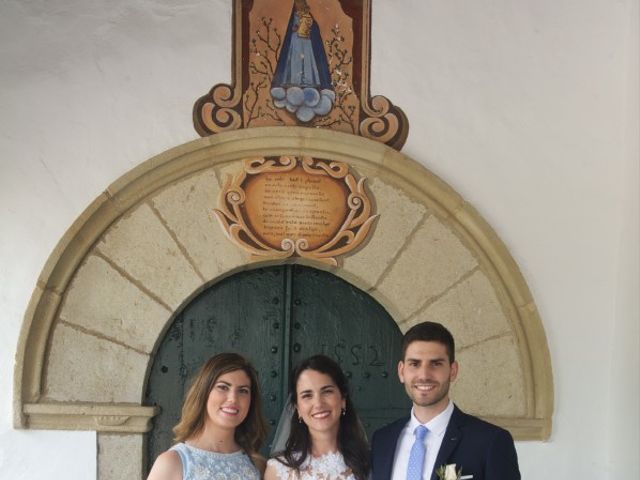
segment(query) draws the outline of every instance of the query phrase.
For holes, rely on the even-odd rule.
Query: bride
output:
[[[292,407],[290,417],[290,432],[284,450],[268,461],[264,480],[310,480],[315,479],[338,480],[366,480],[370,469],[368,447],[365,435],[348,393],[348,383],[346,377],[337,363],[330,358],[323,355],[317,355],[304,360],[292,373],[289,388]]]

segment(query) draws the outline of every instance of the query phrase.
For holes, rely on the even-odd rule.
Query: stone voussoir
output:
[[[145,377],[149,356],[112,342],[83,332],[59,321],[54,330],[46,372],[45,393],[46,400],[65,402],[89,402],[108,403],[112,402],[137,403],[141,402],[143,383],[139,380]]]
[[[385,297],[393,299],[401,318],[407,318],[414,313],[429,300],[442,293],[466,273],[477,266],[477,261],[469,251],[445,225],[432,214],[415,233],[415,234],[376,289]]]
[[[172,309],[178,308],[184,300],[201,285],[202,281],[158,217],[148,204],[142,204],[111,227],[96,248],[126,274],[143,289],[149,292]]]
[[[435,301],[417,314],[406,324],[407,328],[417,323],[428,320],[441,322],[447,326],[454,336],[458,348],[477,343],[491,337],[503,335],[511,332],[510,323],[503,310],[500,302],[486,275],[480,270],[475,270],[468,278],[456,285]]]
[[[243,265],[246,261],[246,255],[226,237],[214,214],[214,210],[217,206],[220,189],[216,175],[212,168],[187,178],[171,186],[152,198],[151,202],[168,228],[176,237],[181,246],[185,249],[187,258],[204,279],[213,279],[222,273]]]
[[[60,312],[59,317],[66,322],[107,337],[146,353],[151,353],[158,337],[171,315],[170,311],[150,297],[118,272],[101,257],[94,255],[88,257],[71,283]]]
[[[375,285],[404,244],[408,236],[428,211],[423,205],[411,200],[399,189],[379,178],[369,180],[367,185],[372,198],[375,199],[375,214],[379,215],[375,223],[367,244],[360,248],[352,255],[345,257],[343,264],[344,269],[370,284]]]
[[[511,417],[521,417],[528,414],[525,393],[524,377],[517,347],[517,343],[512,335],[506,335],[501,337],[493,338],[457,352],[456,359],[460,365],[458,379],[455,383],[452,392],[452,396],[462,409],[481,416],[488,415]]]

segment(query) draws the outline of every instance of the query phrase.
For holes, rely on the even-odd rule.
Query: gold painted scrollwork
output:
[[[378,95],[372,98],[370,106],[363,102],[362,108],[367,117],[362,120],[359,125],[360,135],[389,145],[394,148],[400,149],[406,140],[408,133],[408,122],[402,110],[392,105],[386,97]]]
[[[297,165],[295,157],[282,156],[277,159],[266,159],[262,157],[251,158],[244,161],[244,171],[249,174],[272,173],[287,172],[293,170]]]
[[[234,177],[228,177],[219,197],[218,206],[214,213],[227,237],[233,242],[258,259],[280,259],[296,256],[312,259],[335,266],[337,265],[336,257],[351,252],[365,240],[377,216],[372,214],[371,202],[365,188],[366,177],[356,180],[346,164],[305,157],[282,156],[278,158],[249,158],[244,160],[242,170]],[[275,242],[264,238],[265,225],[251,218],[246,202],[261,202],[258,210],[269,215],[281,215],[282,224],[302,222],[304,218],[279,211],[272,198],[267,202],[256,193],[257,198],[249,198],[247,191],[248,184],[264,175],[285,175],[280,180],[285,184],[299,180],[294,171],[300,175],[319,176],[325,177],[327,182],[331,182],[331,188],[325,188],[323,195],[332,197],[328,201],[340,204],[337,211],[344,212],[344,216],[336,218],[334,213],[328,224],[336,224],[336,230],[322,231],[322,241],[311,242],[305,234],[299,233],[293,235],[285,234]],[[298,210],[297,214],[306,212]],[[313,199],[310,195],[306,200]]]
[[[203,96],[195,103],[193,113],[194,125],[197,131],[201,136],[205,136],[226,131],[238,129],[242,127],[242,118],[241,113],[242,109],[240,92],[235,88],[225,84],[220,84],[213,87],[208,95]]]
[[[302,157],[301,162],[303,169],[308,173],[316,175],[328,175],[336,179],[344,178],[349,172],[348,166],[346,164],[339,162],[331,162],[327,163],[324,161],[317,161],[311,157]]]

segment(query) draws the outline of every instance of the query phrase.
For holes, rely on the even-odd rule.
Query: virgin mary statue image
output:
[[[312,16],[306,0],[295,0],[281,51],[271,85],[271,94],[276,108],[286,108],[289,112],[294,113],[297,119],[302,122],[309,122],[316,116],[323,116],[329,113],[335,101],[335,93],[332,87],[329,68],[319,28]]]

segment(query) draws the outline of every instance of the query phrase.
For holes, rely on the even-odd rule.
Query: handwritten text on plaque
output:
[[[273,248],[280,248],[282,239],[291,239],[295,241],[305,239],[309,249],[315,249],[332,238],[338,232],[347,212],[348,189],[332,177],[308,174],[299,166],[289,172],[277,173],[269,173],[252,177],[245,187],[246,197],[245,206],[247,222],[252,226],[254,231],[268,245]]]
[[[227,181],[219,200],[219,208],[214,211],[227,236],[233,241],[258,258],[284,258],[297,255],[318,260],[335,265],[337,256],[351,251],[364,240],[376,216],[371,214],[371,204],[364,187],[364,177],[357,181],[346,164],[304,157],[292,157],[285,156],[274,159],[254,158],[245,160],[243,171]]]

